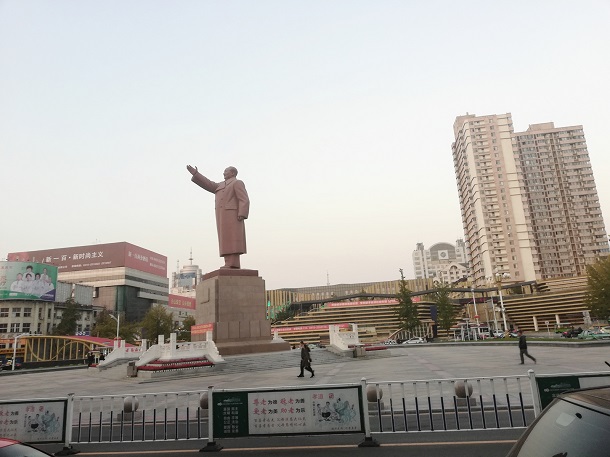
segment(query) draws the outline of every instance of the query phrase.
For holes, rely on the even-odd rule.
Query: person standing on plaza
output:
[[[297,377],[304,377],[304,370],[310,371],[312,379],[314,376],[314,371],[311,367],[311,361],[310,349],[304,341],[300,341],[301,354],[300,369],[300,373]]]
[[[522,333],[524,332],[520,330],[518,332],[519,340],[519,344],[520,354],[521,364],[524,364],[524,355],[533,360],[535,364],[536,363],[536,359],[528,353],[527,348],[526,336]]]

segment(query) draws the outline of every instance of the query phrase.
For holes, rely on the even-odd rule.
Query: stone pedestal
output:
[[[264,280],[258,276],[258,270],[234,269],[220,269],[203,275],[203,281],[196,287],[196,313],[195,318],[197,324],[214,323],[213,339],[221,355],[229,355],[290,350],[289,343],[281,341],[272,341],[270,321],[266,319],[266,300]],[[205,339],[205,335],[192,335],[192,341],[199,341]]]

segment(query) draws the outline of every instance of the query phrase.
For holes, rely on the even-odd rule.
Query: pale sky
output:
[[[268,289],[313,286],[331,284],[396,280],[402,267],[407,278],[413,278],[412,253],[417,243],[454,242],[463,235],[451,150],[454,117],[467,113],[480,115],[512,112],[515,131],[525,131],[529,124],[553,121],[556,126],[583,124],[606,225],[610,223],[610,1],[493,1],[321,0],[167,1],[0,0],[0,189],[4,196],[0,241],[0,259],[12,252],[125,241],[168,256],[168,275],[187,262],[192,247],[195,262],[206,272],[220,267],[214,215],[214,197],[190,182],[186,164],[195,165],[212,180],[221,181],[223,169],[235,165],[252,201],[247,225],[248,253],[242,257],[242,267],[258,270]]]

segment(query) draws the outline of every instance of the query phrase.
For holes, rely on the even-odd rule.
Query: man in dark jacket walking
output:
[[[311,373],[311,378],[315,377],[314,376],[314,371],[311,367],[311,362],[310,349],[304,341],[300,341],[301,354],[300,369],[300,373],[297,377],[304,377],[304,369]]]
[[[533,360],[535,364],[536,363],[536,359],[528,353],[527,348],[526,336],[525,336],[521,330],[518,331],[519,339],[519,344],[520,354],[521,364],[524,364],[524,355]]]

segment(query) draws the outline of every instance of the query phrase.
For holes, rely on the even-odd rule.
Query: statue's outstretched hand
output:
[[[187,170],[193,175],[197,173],[198,171],[197,167],[192,167],[191,165],[187,165]]]

